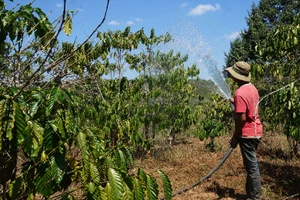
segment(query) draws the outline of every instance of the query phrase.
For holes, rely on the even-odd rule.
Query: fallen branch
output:
[[[284,200],[291,199],[292,198],[300,195],[300,193],[296,193],[298,194],[295,194],[284,199]]]

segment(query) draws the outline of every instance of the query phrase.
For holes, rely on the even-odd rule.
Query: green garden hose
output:
[[[180,194],[189,190],[193,188],[198,185],[206,179],[208,178],[218,170],[226,160],[229,156],[231,153],[233,149],[231,146],[225,155],[215,168],[212,170],[199,180],[193,184],[188,187],[182,189],[172,194],[172,196],[174,196]]]

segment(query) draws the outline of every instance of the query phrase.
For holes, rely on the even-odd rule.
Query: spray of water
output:
[[[183,55],[188,55],[188,60],[187,64],[196,64],[200,70],[200,74],[204,70],[209,76],[212,81],[216,84],[220,91],[223,96],[227,99],[231,98],[231,94],[228,86],[218,66],[216,61],[212,55],[211,49],[207,43],[205,42],[201,33],[192,22],[182,22],[178,24],[167,30],[171,35],[173,37],[174,41],[167,44],[160,50],[168,50],[173,49],[175,53],[179,52]]]
[[[221,92],[226,99],[228,99],[232,96],[231,95],[228,85],[225,80],[220,70],[218,69],[217,64],[217,63],[210,54],[209,54],[204,57],[203,62],[204,69],[206,69],[214,83],[218,86]]]

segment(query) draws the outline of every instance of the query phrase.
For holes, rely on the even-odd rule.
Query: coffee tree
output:
[[[123,136],[125,131],[134,130],[128,121],[121,122],[122,116],[117,115],[122,101],[116,99],[116,94],[124,93],[129,87],[129,82],[125,80],[116,84],[114,80],[104,82],[104,90],[96,90],[98,99],[92,99],[89,93],[77,90],[76,85],[91,85],[98,78],[96,89],[103,80],[99,77],[105,73],[106,62],[104,61],[110,50],[110,46],[92,45],[86,41],[77,45],[71,45],[67,43],[61,43],[56,39],[63,29],[67,35],[71,34],[72,25],[70,16],[66,10],[66,1],[64,1],[64,11],[57,24],[51,23],[43,12],[31,4],[25,5],[13,10],[7,10],[4,1],[0,1],[0,22],[1,38],[0,42],[1,72],[0,105],[0,175],[1,195],[2,199],[34,199],[38,196],[45,198],[54,198],[71,199],[75,198],[72,192],[79,190],[83,191],[83,195],[78,198],[93,199],[158,199],[158,187],[155,179],[140,169],[136,175],[131,175],[127,172],[133,164],[133,157],[130,150],[125,142],[112,146],[110,139],[106,137],[112,127],[98,123],[110,123],[106,118],[102,118],[103,114],[111,113],[111,119],[115,119],[118,135]],[[162,178],[166,200],[171,198],[172,191],[170,181],[164,172],[158,171]],[[124,94],[124,98],[127,103],[131,101]],[[71,187],[75,182],[80,182],[77,186]],[[107,11],[98,27],[103,23]],[[135,122],[133,118],[128,118],[134,123]],[[28,40],[29,36],[35,36]],[[109,94],[111,88],[113,94]]]
[[[300,28],[299,24],[300,20],[300,15],[299,13],[295,16],[293,24],[287,25],[283,25],[274,30],[268,35],[266,47],[262,46],[257,46],[257,50],[260,55],[270,61],[268,66],[257,65],[255,69],[255,75],[262,76],[267,67],[274,80],[276,87],[279,88],[283,85],[288,86],[273,97],[269,98],[268,103],[273,110],[267,117],[269,117],[275,121],[284,125],[284,130],[290,142],[291,148],[294,155],[299,153],[300,144],[299,121],[299,82],[299,59],[298,59],[300,51],[299,46],[300,32]]]
[[[206,148],[212,151],[216,151],[217,145],[215,142],[215,138],[219,136],[224,135],[228,130],[233,131],[232,125],[234,124],[233,117],[233,112],[230,107],[230,102],[226,99],[224,99],[221,95],[216,93],[212,93],[209,101],[205,101],[200,104],[201,108],[198,108],[199,111],[197,115],[199,119],[197,123],[197,130],[194,134],[202,141],[207,140]]]

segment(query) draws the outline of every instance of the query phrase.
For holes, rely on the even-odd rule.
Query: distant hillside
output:
[[[192,79],[188,81],[190,84],[195,86],[196,87],[196,91],[197,95],[201,95],[203,98],[204,96],[204,100],[208,100],[211,95],[213,92],[221,94],[219,89],[212,80],[206,80],[202,79],[194,80],[196,79]]]

